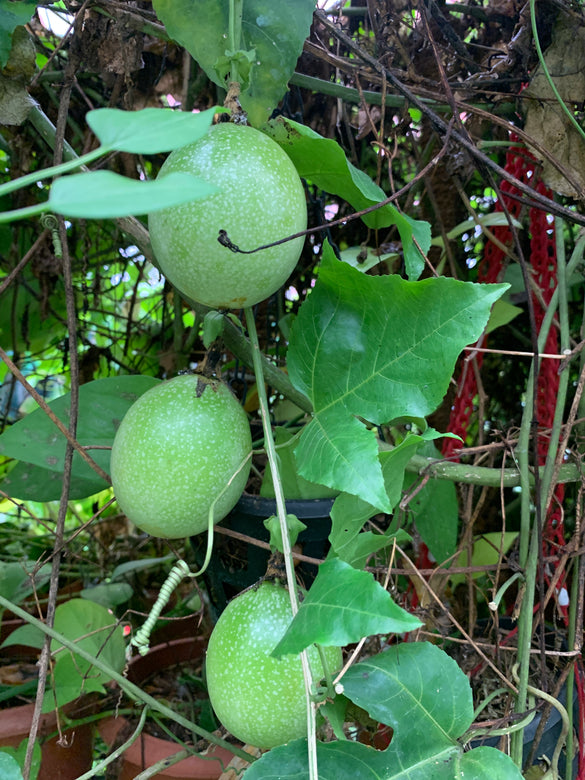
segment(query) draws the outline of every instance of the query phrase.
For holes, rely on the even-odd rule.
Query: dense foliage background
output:
[[[556,266],[578,252],[583,225],[583,100],[584,10],[578,2],[495,0],[352,0],[348,3],[320,3],[287,92],[272,114],[299,122],[341,146],[348,160],[382,188],[402,215],[430,223],[432,240],[421,278],[444,276],[464,281],[507,281],[511,287],[494,312],[489,338],[463,354],[444,400],[428,421],[440,432],[455,431],[464,441],[446,440],[442,454],[460,467],[429,489],[427,463],[413,460],[394,517],[378,516],[378,529],[392,522],[411,531],[410,561],[389,567],[400,603],[418,611],[431,638],[452,631],[449,614],[472,630],[501,583],[517,570],[522,516],[516,453],[519,442],[529,450],[532,467],[544,464],[551,435],[563,438],[555,476],[549,499],[535,494],[544,538],[539,550],[538,601],[543,619],[565,628],[569,598],[573,617],[569,649],[580,651],[583,624],[582,497],[579,475],[582,449],[582,264],[578,257],[556,293],[563,302],[546,343],[536,343],[544,313],[558,284]],[[185,302],[157,270],[143,218],[66,221],[66,234],[25,212],[22,220],[0,223],[0,430],[7,430],[36,406],[30,387],[45,401],[104,377],[135,375],[166,379],[211,359],[245,406],[260,439],[257,399],[247,343],[231,322],[209,354],[203,343],[205,309]],[[91,151],[99,144],[84,119],[89,109],[166,107],[197,113],[223,103],[225,94],[160,22],[151,2],[67,1],[52,4],[0,1],[0,182],[8,181]],[[50,561],[54,545],[65,553],[60,572],[93,586],[110,577],[116,566],[142,557],[157,564],[133,576],[133,595],[118,608],[144,611],[167,570],[158,560],[179,546],[141,536],[118,511],[109,489],[87,498],[83,489],[68,502],[55,478],[32,484],[22,463],[0,457],[0,545],[6,558]],[[298,266],[284,289],[255,309],[262,348],[276,367],[284,368],[290,323],[314,286],[325,239],[340,258],[371,276],[407,273],[404,244],[397,227],[375,228],[352,216],[358,208],[314,183],[336,161],[324,156],[323,169],[304,176],[310,225]],[[116,152],[92,164],[137,180],[154,179],[166,155],[134,155]],[[270,395],[275,422],[290,420],[308,410],[283,374],[273,374]],[[47,198],[49,179],[1,197],[2,210],[27,209]],[[432,577],[427,590],[409,568],[411,559],[427,580],[435,564],[447,561],[456,568]],[[183,37],[205,20],[211,0],[195,4]],[[180,596],[176,614],[193,612],[195,585]],[[528,442],[522,443],[521,423],[527,404],[535,411]],[[379,431],[389,443],[399,441],[405,431],[398,422]],[[534,391],[529,388],[531,357],[542,356]],[[372,571],[387,572],[388,558],[372,558]],[[508,613],[515,609],[516,586],[505,597]],[[428,443],[425,455],[441,455]]]

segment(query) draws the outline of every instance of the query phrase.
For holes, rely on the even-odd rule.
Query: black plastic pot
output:
[[[217,614],[221,613],[231,598],[258,581],[265,573],[270,551],[238,539],[216,532],[212,560],[203,578],[207,587],[212,606]],[[317,558],[323,558],[328,548],[328,537],[331,530],[330,512],[334,499],[286,500],[286,512],[297,516],[307,527],[299,536],[297,542],[305,556]],[[269,534],[262,521],[276,514],[276,500],[244,494],[229,515],[220,524],[231,530],[263,542],[269,542]],[[296,569],[298,578],[308,588],[316,575],[316,566],[302,562]],[[190,538],[197,562],[201,566],[205,553],[206,540],[203,534]]]

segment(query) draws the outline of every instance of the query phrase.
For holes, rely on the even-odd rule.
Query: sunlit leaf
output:
[[[292,328],[287,360],[289,373],[294,386],[312,401],[314,412],[313,420],[304,429],[295,452],[300,474],[307,479],[357,495],[380,510],[390,512],[392,508],[384,483],[375,428],[364,425],[362,419],[377,426],[404,417],[424,418],[440,404],[446,392],[457,358],[464,346],[475,341],[485,327],[492,304],[506,290],[506,285],[479,285],[442,277],[410,283],[395,275],[370,277],[335,259],[331,250],[326,249],[315,288],[301,308]]]
[[[50,207],[54,212],[73,218],[103,219],[151,213],[159,210],[206,197],[217,191],[215,186],[186,173],[174,172],[153,181],[141,181],[122,176],[111,171],[95,171],[65,176],[56,180],[51,187],[49,198]]]
[[[102,108],[91,111],[86,115],[87,122],[104,147],[108,149],[138,154],[153,154],[170,151],[196,141],[204,135],[210,127],[215,113],[225,110],[216,107],[199,113],[160,108],[149,108],[138,111],[127,111],[111,108]]]
[[[0,776],[5,780],[22,780],[23,776],[19,765],[15,758],[7,752],[6,748],[0,748]]]
[[[316,643],[326,646],[341,646],[358,641],[365,636],[383,633],[402,633],[414,630],[421,625],[420,621],[395,604],[391,597],[369,572],[359,571],[339,559],[330,559],[321,564],[316,578],[287,631],[274,650],[273,655],[278,656],[289,653],[298,653],[311,644]]]

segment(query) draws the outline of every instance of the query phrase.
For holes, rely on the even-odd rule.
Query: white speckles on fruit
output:
[[[115,436],[111,457],[111,474],[114,491],[119,505],[132,522],[151,535],[167,538],[179,538],[200,533],[207,529],[209,509],[251,451],[251,437],[247,416],[229,388],[217,381],[194,375],[184,375],[159,384],[142,395],[127,412]],[[231,510],[244,489],[250,466],[247,462],[216,502],[213,521],[218,522]]]
[[[217,717],[232,734],[244,742],[261,748],[271,748],[306,735],[306,709],[304,683],[300,658],[296,655],[285,655],[278,659],[269,655],[285,632],[292,618],[289,596],[284,588],[264,581],[258,588],[246,591],[231,601],[220,617],[212,633],[208,647],[206,669],[208,692]],[[311,647],[308,652],[311,669],[316,681],[322,678],[322,669],[317,648]],[[331,673],[341,667],[341,652],[339,648],[324,648]]]
[[[239,308],[252,305],[269,296],[282,286],[294,268],[302,250],[303,237],[250,255],[235,253],[217,241],[219,230],[225,230],[233,243],[248,251],[306,229],[306,201],[303,188],[295,168],[286,154],[271,138],[250,127],[221,123],[212,127],[207,135],[195,143],[173,152],[162,167],[159,176],[175,171],[187,172],[217,185],[221,190],[209,197],[151,214],[149,218],[149,230],[154,251],[163,273],[181,292],[199,302],[217,308]]]

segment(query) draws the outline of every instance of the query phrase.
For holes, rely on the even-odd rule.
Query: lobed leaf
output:
[[[328,559],[320,566],[315,580],[285,634],[272,653],[276,657],[291,653],[299,653],[313,643],[329,646],[343,646],[369,635],[384,633],[402,633],[414,630],[422,625],[419,620],[394,603],[391,597],[369,572],[361,571],[338,559]]]
[[[507,289],[507,285],[479,285],[442,277],[410,283],[397,276],[370,277],[335,259],[331,248],[326,248],[315,287],[301,308],[292,328],[287,360],[289,375],[294,386],[312,401],[314,412],[313,420],[304,429],[295,453],[300,474],[305,478],[358,496],[379,510],[391,512],[392,503],[386,492],[374,426],[367,428],[362,419],[375,426],[401,418],[424,418],[440,404],[447,390],[457,358],[464,346],[477,340],[487,322],[492,304]]]
[[[467,780],[522,780],[522,774],[508,756],[493,748],[480,748],[464,753],[456,746],[447,747],[437,752],[424,751],[424,743],[411,753],[402,754],[395,751],[392,743],[386,751],[378,751],[362,744],[345,740],[317,744],[318,780],[458,780],[463,777]],[[309,776],[306,740],[296,740],[265,753],[245,771],[245,780],[305,780]],[[414,756],[423,753],[419,761]]]
[[[409,535],[402,531],[395,532],[392,525],[384,535],[360,531],[366,521],[378,513],[377,508],[357,496],[342,492],[335,501],[331,512],[332,530],[329,538],[334,554],[356,568],[361,568],[365,565],[367,557],[376,551],[392,543],[395,539],[399,542],[410,539]],[[410,434],[396,447],[378,453],[386,492],[392,509],[396,506],[401,498],[406,465],[410,459],[423,444],[430,439],[440,435],[429,428],[423,435]]]
[[[396,645],[350,668],[342,679],[345,696],[368,712],[371,717],[392,727],[395,732],[391,743],[394,749],[404,750],[407,745],[421,745],[421,750],[440,750],[453,744],[469,727],[473,720],[473,705],[471,688],[468,680],[455,661],[436,646],[426,642],[413,642]]]
[[[215,186],[186,173],[174,172],[153,181],[141,181],[122,176],[111,171],[94,171],[65,176],[56,180],[51,187],[48,204],[54,212],[73,218],[105,219],[150,213],[209,196],[218,190]]]

